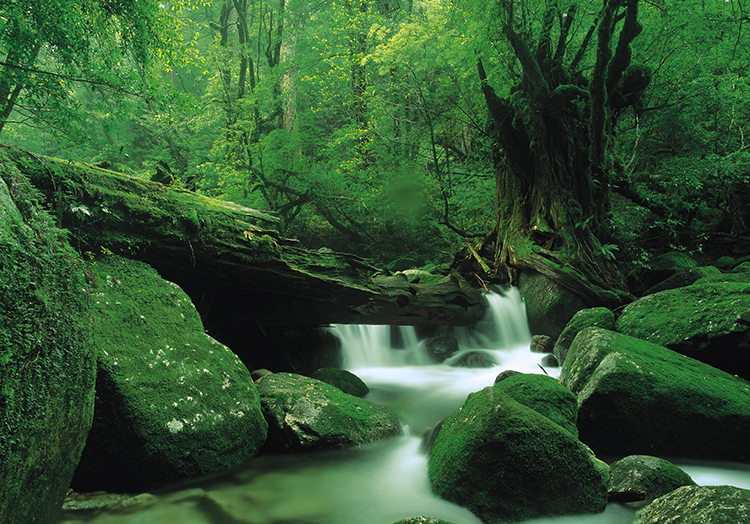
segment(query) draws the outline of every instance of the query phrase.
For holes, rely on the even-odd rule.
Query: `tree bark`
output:
[[[567,38],[576,10],[568,9],[564,21],[556,0],[548,0],[536,46],[529,39],[530,32],[519,28],[513,0],[500,0],[502,31],[522,69],[518,83],[507,98],[499,97],[490,85],[481,58],[478,63],[479,80],[492,123],[490,134],[496,143],[496,233],[493,237],[495,257],[491,276],[502,282],[515,282],[519,271],[533,268],[586,298],[590,303],[612,305],[627,298],[623,279],[616,267],[607,257],[601,245],[609,239],[605,218],[609,210],[611,113],[610,100],[619,90],[623,73],[630,65],[630,44],[640,31],[637,21],[637,0],[604,0],[602,9],[571,62],[565,65]],[[597,53],[589,81],[577,70],[594,31],[598,27]],[[620,20],[619,38],[614,56],[610,49]],[[557,38],[551,38],[554,23],[559,25]],[[554,39],[558,49],[552,49]]]

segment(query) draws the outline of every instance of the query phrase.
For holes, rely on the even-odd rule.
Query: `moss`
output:
[[[494,387],[498,388],[506,393],[516,401],[540,413],[577,437],[578,431],[576,426],[578,406],[575,395],[557,380],[548,376],[536,374],[519,374],[507,378],[497,383]]]
[[[619,455],[640,454],[749,461],[750,455],[745,438],[750,431],[750,384],[708,365],[647,341],[595,327],[590,327],[580,332],[572,344],[560,378],[578,396],[579,410],[578,423],[580,438],[598,453]]]
[[[648,503],[682,486],[695,486],[696,484],[689,475],[669,461],[656,457],[644,455],[631,455],[612,464],[610,470],[609,492],[610,500],[618,499],[624,502],[641,501]],[[624,500],[622,495],[631,497]]]
[[[713,365],[730,373],[750,378],[750,288],[750,284],[738,282],[712,282],[659,292],[642,298],[626,307],[614,325],[617,331],[661,345]]]
[[[344,393],[337,388],[321,381],[289,373],[277,373],[263,377],[258,382],[264,414],[269,423],[269,448],[290,450],[336,448],[363,444],[398,435],[402,431],[398,416],[390,409]]]
[[[602,327],[606,329],[613,329],[615,321],[614,313],[606,308],[601,307],[580,310],[572,317],[555,343],[553,352],[561,366],[564,362],[569,348],[576,335],[582,330],[587,327],[594,326]]]
[[[229,247],[248,243],[256,247],[248,256],[256,262],[268,261],[278,248],[273,237],[264,238],[263,230],[250,222],[275,223],[279,220],[267,214],[229,202],[220,201],[187,191],[82,164],[76,164],[45,157],[41,157],[15,150],[8,150],[9,161],[17,164],[30,179],[33,185],[40,189],[49,209],[75,237],[75,242],[80,249],[97,251],[101,244],[115,252],[123,255],[142,253],[149,248],[149,243],[173,237],[181,238],[186,242],[198,242],[206,236],[221,238]],[[147,238],[144,234],[145,230],[151,232]]]
[[[429,462],[429,478],[434,492],[441,497],[466,507],[486,523],[513,522],[537,517],[603,511],[606,505],[606,483],[608,467],[596,459],[591,452],[567,431],[534,410],[524,406],[496,387],[489,387],[470,395],[464,405],[446,419],[432,444]]]
[[[176,285],[164,280],[146,264],[112,255],[93,260],[90,272],[97,282],[92,292],[93,339],[99,351],[98,365],[96,417],[74,484],[77,489],[121,491],[141,490],[226,471],[252,457],[265,441],[267,427],[260,411],[259,397],[248,370],[228,348],[206,336],[198,313],[187,295]]]
[[[732,486],[686,486],[678,489],[656,500],[638,513],[637,524],[670,524],[674,523],[695,524],[736,524],[750,521],[750,491]]]
[[[0,489],[0,521],[11,524],[54,522],[82,450],[93,417],[95,359],[89,336],[88,307],[81,259],[67,244],[65,233],[55,227],[53,218],[39,206],[40,196],[16,168],[3,149],[0,153],[0,377],[0,450],[0,476],[3,480]]]

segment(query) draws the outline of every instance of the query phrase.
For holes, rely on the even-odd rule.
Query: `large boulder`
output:
[[[750,491],[730,486],[685,486],[657,499],[638,513],[637,524],[737,524],[750,522]]]
[[[399,418],[391,409],[347,394],[335,387],[315,379],[289,373],[276,373],[262,378],[257,382],[264,415],[269,423],[268,448],[272,450],[302,450],[342,448],[376,441],[401,434],[402,430]]]
[[[697,359],[735,375],[750,378],[750,284],[737,282],[715,282],[695,285],[665,291],[644,297],[628,305],[617,320],[614,329],[625,334],[644,339]]]
[[[609,495],[609,501],[650,503],[655,499],[669,493],[682,486],[695,486],[696,484],[689,475],[677,466],[666,460],[656,457],[644,455],[630,455],[610,465]]]
[[[585,301],[576,294],[545,276],[535,271],[523,271],[519,277],[518,288],[524,301],[530,330],[533,336],[538,334],[550,336],[553,340],[558,337],[576,312],[587,307]]]
[[[465,403],[445,420],[432,441],[429,460],[429,478],[434,492],[441,497],[467,508],[487,524],[518,521],[555,515],[602,512],[606,508],[608,466],[596,458],[591,451],[569,432],[536,411],[517,402],[495,385],[470,395]]]
[[[683,252],[677,251],[670,251],[655,257],[650,263],[648,268],[641,275],[649,287],[654,285],[670,277],[680,271],[689,269],[699,266],[690,256]]]
[[[602,327],[606,329],[613,329],[615,322],[614,313],[609,309],[602,307],[584,309],[576,312],[554,344],[553,353],[560,365],[564,363],[569,348],[575,337],[579,332],[587,327],[595,326]]]
[[[518,374],[496,383],[495,387],[503,391],[516,401],[538,412],[568,431],[577,437],[578,433],[576,424],[578,408],[576,396],[556,379],[547,375],[533,374]]]
[[[55,522],[84,445],[92,421],[94,407],[95,353],[88,336],[90,327],[81,258],[67,244],[65,234],[53,226],[54,220],[35,204],[36,196],[22,176],[0,160],[0,522],[7,524],[43,524]]]
[[[92,292],[95,344],[99,350],[96,411],[94,423],[73,483],[77,490],[137,491],[226,471],[254,456],[265,441],[267,425],[261,413],[258,393],[248,370],[228,348],[207,336],[192,302],[178,286],[164,280],[148,265],[111,255],[101,258],[92,265],[92,274],[98,286]]]
[[[578,396],[578,426],[580,438],[598,454],[619,455],[641,454],[661,456],[680,456],[704,459],[750,460],[750,449],[747,445],[747,436],[750,432],[750,384],[713,367],[652,343],[597,327],[590,327],[579,333],[571,346],[560,379]]]
[[[721,277],[722,273],[719,269],[713,266],[703,266],[684,269],[678,271],[664,280],[658,283],[647,290],[645,294],[651,294],[669,289],[673,289],[690,285],[705,277],[714,278]]]

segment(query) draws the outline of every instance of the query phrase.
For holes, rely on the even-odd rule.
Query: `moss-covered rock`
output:
[[[609,309],[602,307],[584,309],[577,312],[568,323],[554,344],[553,353],[560,365],[564,364],[565,359],[569,348],[574,338],[579,332],[587,327],[594,326],[598,326],[607,329],[613,329],[615,322],[614,313]]]
[[[644,455],[630,455],[610,465],[609,496],[610,501],[627,502],[639,502],[650,503],[655,499],[669,493],[682,486],[695,486],[696,484],[689,475],[669,461],[656,457]]]
[[[346,393],[353,396],[359,397],[363,397],[369,393],[369,389],[365,383],[358,377],[354,374],[346,370],[337,368],[320,368],[312,374],[313,378],[334,386]]]
[[[65,234],[55,227],[52,220],[36,203],[36,195],[26,180],[5,162],[4,153],[0,151],[0,521],[5,524],[55,523],[92,421],[94,404],[95,353],[89,339],[88,304],[80,257],[67,246]]]
[[[736,524],[750,522],[750,491],[730,486],[685,486],[657,499],[638,513],[637,524]]]
[[[698,265],[690,256],[683,252],[677,251],[671,251],[655,257],[650,263],[650,267],[645,270],[641,276],[648,283],[649,287],[655,285],[682,270],[694,268]]]
[[[447,418],[433,439],[429,460],[429,477],[433,490],[437,495],[467,508],[485,523],[515,522],[533,518],[556,515],[601,512],[606,508],[608,466],[596,458],[591,451],[569,432],[536,411],[517,402],[494,385],[470,395],[464,405]]]
[[[511,376],[495,384],[495,387],[503,391],[516,401],[540,413],[565,429],[575,436],[579,436],[577,426],[576,427],[578,407],[575,395],[557,380],[547,375],[531,374],[522,374]]]
[[[661,456],[681,456],[705,459],[750,460],[750,449],[747,445],[747,436],[750,432],[750,383],[708,365],[652,343],[597,327],[590,327],[580,332],[572,344],[560,378],[578,396],[578,426],[580,439],[600,454],[619,455],[641,454]]]
[[[315,379],[289,373],[276,373],[262,378],[257,382],[264,415],[269,424],[268,448],[274,450],[300,450],[340,448],[369,443],[401,434],[402,430],[399,418],[391,409],[347,394],[335,387]]]
[[[707,363],[734,375],[750,378],[750,284],[725,282],[699,284],[665,291],[644,297],[630,304],[625,308],[615,324],[616,330],[628,335],[644,339]]]
[[[648,289],[646,294],[651,294],[670,289],[688,286],[705,277],[718,277],[722,275],[721,271],[717,268],[713,266],[702,266],[685,269],[682,269]]]
[[[247,369],[231,351],[205,334],[199,317],[191,301],[178,286],[164,280],[146,264],[108,255],[94,262],[90,270],[97,283],[93,293],[94,342],[99,350],[97,382],[96,416],[73,485],[79,490],[137,491],[225,471],[242,463],[255,454],[265,441],[267,425],[261,413],[258,393]]]
[[[545,276],[535,271],[525,271],[520,274],[518,287],[525,304],[529,325],[532,335],[540,334],[550,336],[553,340],[558,337],[576,312],[587,307],[585,301],[576,294]]]

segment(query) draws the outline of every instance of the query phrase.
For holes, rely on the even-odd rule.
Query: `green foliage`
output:
[[[67,1],[42,4],[58,13],[59,25],[43,28],[38,37],[67,50],[57,54],[42,46],[35,68],[98,83],[38,74],[25,87],[28,107],[47,122],[43,131],[8,123],[2,139],[13,144],[71,160],[91,161],[141,177],[152,177],[158,165],[168,165],[173,184],[278,214],[281,232],[315,248],[324,245],[369,256],[384,264],[396,259],[445,259],[468,237],[483,237],[495,227],[495,185],[498,140],[488,125],[488,110],[477,76],[477,59],[481,57],[489,85],[512,105],[514,129],[525,129],[533,151],[543,152],[550,119],[587,121],[591,103],[584,78],[596,63],[596,34],[577,56],[602,6],[594,1],[571,11],[545,0],[506,3],[440,0],[369,2],[353,0],[312,5],[299,1],[239,0],[111,3]],[[640,4],[639,18],[645,31],[633,44],[633,65],[624,71],[619,87],[652,78],[645,98],[637,103],[633,93],[612,110],[614,130],[604,130],[607,153],[599,179],[590,189],[605,194],[610,178],[639,192],[641,208],[615,203],[616,240],[607,239],[595,224],[608,210],[588,208],[577,193],[563,197],[574,234],[602,236],[604,258],[611,258],[619,242],[618,261],[644,260],[658,243],[700,249],[699,238],[718,228],[723,216],[742,204],[743,154],[747,152],[750,89],[745,64],[750,61],[741,37],[740,2],[659,1]],[[550,102],[541,113],[527,86],[544,84],[528,67],[532,53],[548,85]],[[35,18],[17,15],[15,4],[0,8],[24,22],[20,49],[32,49]],[[543,47],[531,46],[524,55],[518,42],[544,42],[547,27],[552,50],[565,35],[560,55],[543,58]],[[572,141],[587,142],[589,130],[568,126],[560,133]],[[714,196],[737,189],[741,198],[728,203]],[[671,212],[649,215],[649,204],[667,205]],[[102,28],[101,37],[87,31],[94,19]],[[11,15],[5,17],[3,38],[9,38]],[[717,160],[722,174],[707,173]],[[634,225],[647,236],[628,235]],[[585,158],[564,158],[580,167]],[[743,232],[742,223],[729,227],[729,231]],[[540,164],[555,160],[539,153]],[[547,216],[544,220],[554,230],[556,220]],[[510,27],[520,40],[508,39]],[[22,118],[23,104],[12,119]],[[566,20],[574,21],[563,35]]]

